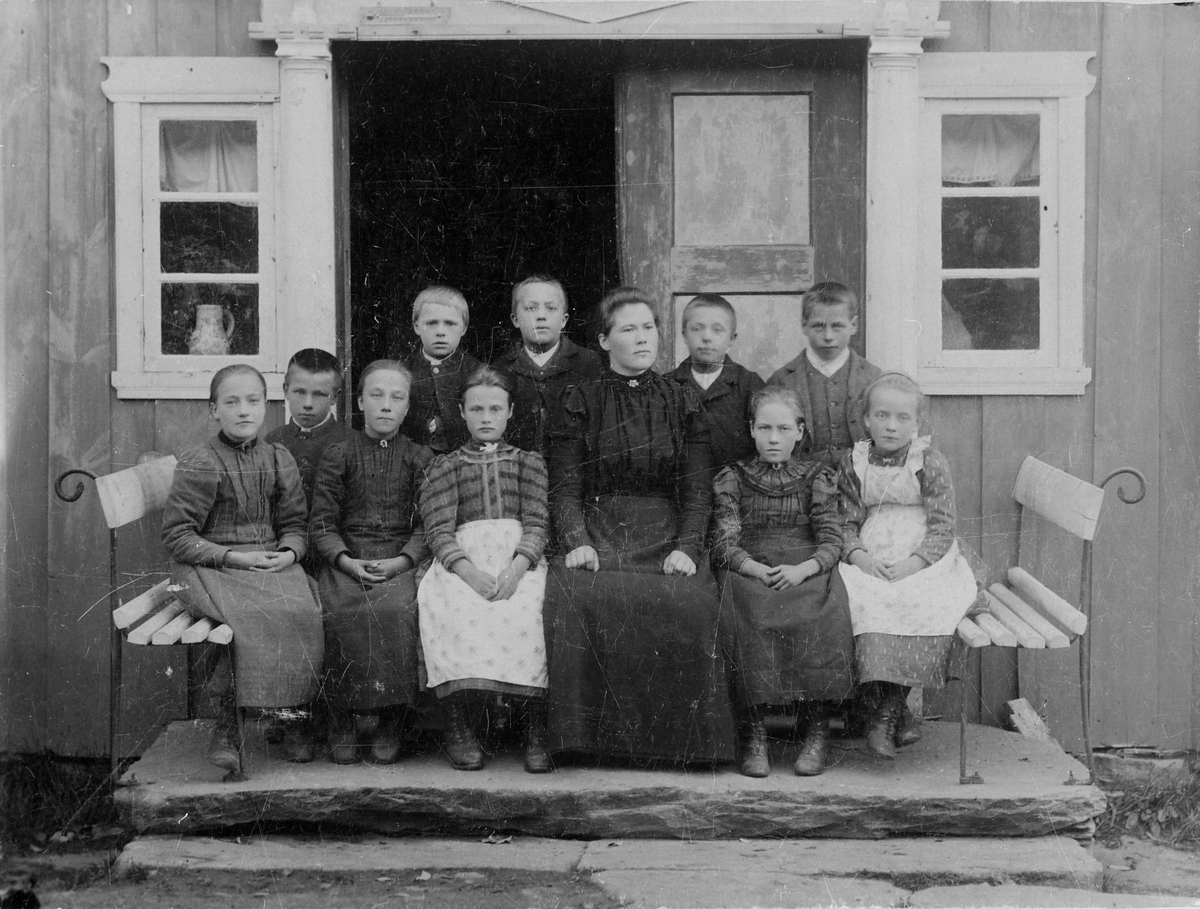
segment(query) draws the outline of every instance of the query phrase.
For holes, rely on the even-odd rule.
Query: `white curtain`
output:
[[[252,121],[179,120],[162,122],[160,140],[160,188],[165,191],[192,192],[257,192],[256,123]]]
[[[942,177],[944,185],[973,185],[1008,186],[1035,183],[1039,176],[1039,115],[980,115],[946,115],[942,117]]]

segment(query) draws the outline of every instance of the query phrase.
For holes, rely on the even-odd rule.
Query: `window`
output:
[[[922,104],[921,251],[917,295],[916,379],[930,392],[943,394],[1081,394],[1091,375],[1083,363],[1084,99],[1094,80],[1085,72],[1089,54],[948,54],[929,54],[920,62]]]
[[[145,368],[149,371],[180,371],[219,368],[222,362],[208,358],[234,356],[265,371],[273,370],[273,309],[261,306],[271,288],[273,206],[271,189],[270,108],[235,105],[147,105],[143,107],[143,191]]]
[[[235,360],[253,365],[266,375],[272,398],[281,395],[281,359],[275,274],[276,114],[279,91],[278,65],[273,59],[110,59],[104,60],[111,73],[103,87],[113,103],[116,215],[117,368],[112,380],[121,398],[206,398],[212,372]]]

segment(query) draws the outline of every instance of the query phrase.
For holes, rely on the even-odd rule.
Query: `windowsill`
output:
[[[111,375],[111,382],[120,399],[143,399],[208,400],[211,371],[181,372],[126,372],[114,371]],[[265,376],[269,400],[283,400],[283,373],[267,372]]]
[[[926,394],[943,396],[954,395],[968,396],[987,395],[1051,395],[1074,396],[1082,395],[1092,376],[1091,368],[994,366],[977,368],[959,367],[926,367],[917,369],[914,378]]]

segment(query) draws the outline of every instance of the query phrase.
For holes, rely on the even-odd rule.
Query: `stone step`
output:
[[[625,906],[702,906],[925,905],[914,901],[929,893],[930,905],[953,905],[942,901],[957,892],[972,900],[1003,891],[1010,899],[1036,893],[1043,902],[1014,902],[1010,905],[1129,905],[1133,903],[1079,902],[1084,891],[1101,900],[1102,866],[1075,841],[1061,838],[904,838],[872,842],[839,840],[700,842],[669,840],[553,840],[519,837],[493,842],[444,838],[387,839],[357,838],[338,840],[279,836],[210,839],[154,836],[136,839],[125,848],[116,865],[117,873],[186,872],[386,874],[399,880],[437,871],[524,871],[586,874]]]
[[[1052,742],[1039,742],[989,727],[970,726],[969,771],[982,775],[982,785],[959,785],[958,724],[927,723],[923,742],[905,749],[893,763],[872,759],[854,740],[836,740],[831,767],[821,776],[801,779],[790,772],[795,745],[773,742],[771,777],[750,780],[731,768],[645,770],[619,766],[565,766],[546,776],[523,773],[519,752],[492,756],[483,772],[456,772],[433,747],[389,767],[364,764],[337,766],[323,760],[304,765],[290,764],[268,750],[257,727],[251,737],[247,781],[228,783],[203,759],[210,728],[204,720],[172,723],[124,777],[115,801],[126,822],[140,832],[184,835],[238,828],[276,829],[286,825],[321,825],[394,834],[476,835],[500,830],[537,836],[707,839],[825,837],[874,838],[919,835],[1034,837],[1055,833],[1087,838],[1106,801],[1092,785],[1067,785],[1087,778],[1087,770]]]

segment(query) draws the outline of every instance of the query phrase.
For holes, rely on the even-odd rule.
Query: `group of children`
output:
[[[326,734],[331,761],[392,763],[400,756],[404,716],[426,689],[440,699],[448,758],[460,770],[484,766],[468,710],[471,692],[496,692],[524,703],[525,768],[534,773],[552,769],[547,713],[549,620],[543,621],[548,552],[566,555],[555,570],[600,570],[595,550],[563,540],[550,515],[548,454],[565,421],[566,394],[617,370],[632,388],[649,379],[657,345],[610,331],[611,312],[599,340],[610,361],[564,337],[568,301],[558,280],[536,274],[513,287],[512,318],[522,344],[489,368],[459,348],[469,317],[466,299],[451,287],[429,287],[413,301],[413,325],[422,347],[407,363],[378,359],[362,369],[357,388],[364,429],[353,432],[333,416],[343,377],[336,357],[316,349],[301,350],[289,363],[284,386],[290,420],[260,441],[267,400],[264,378],[249,365],[231,365],[214,374],[209,397],[218,435],[180,458],[164,517],[163,540],[175,563],[173,580],[188,607],[234,627],[232,684],[224,691],[208,759],[231,772],[239,768],[234,707],[314,707],[327,721],[286,723],[279,736],[290,760],[313,760],[315,731]],[[802,300],[806,350],[766,382],[727,355],[737,333],[736,312],[722,296],[702,293],[687,305],[681,327],[690,354],[669,377],[701,403],[711,452],[712,511],[707,540],[721,589],[721,649],[740,723],[741,772],[754,777],[769,773],[765,713],[802,705],[803,739],[795,773],[820,774],[829,756],[829,711],[856,694],[869,710],[867,748],[885,759],[920,734],[904,722],[907,689],[942,686],[954,627],[975,598],[975,582],[955,543],[953,490],[946,461],[919,433],[926,401],[910,377],[881,371],[848,348],[858,326],[857,299],[846,287],[831,282],[815,286]],[[662,566],[666,575],[696,574],[691,556],[673,550]]]

